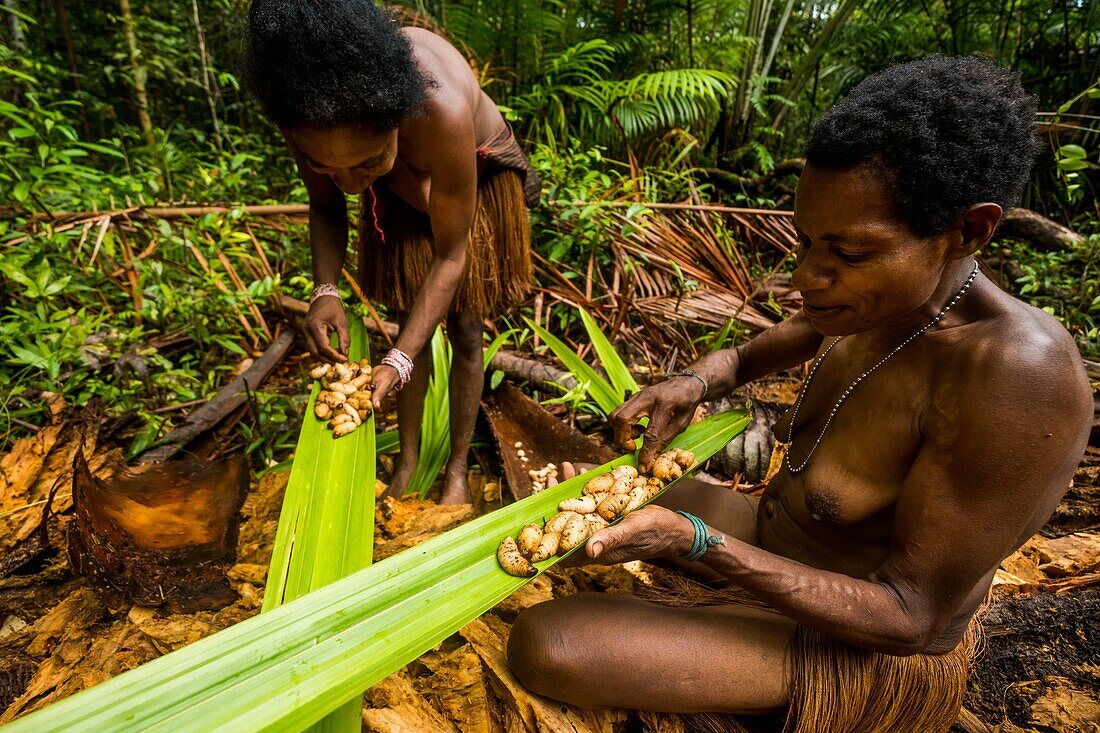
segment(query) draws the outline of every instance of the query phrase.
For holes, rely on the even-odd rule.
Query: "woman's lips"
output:
[[[833,306],[819,306],[803,301],[803,308],[809,315],[819,317],[831,315],[836,313],[845,308],[846,307],[841,305]]]

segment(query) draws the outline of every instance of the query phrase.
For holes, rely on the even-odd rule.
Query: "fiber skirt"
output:
[[[455,312],[470,311],[480,318],[496,316],[523,301],[532,282],[531,237],[523,175],[514,169],[495,166],[489,163],[479,180],[475,216],[469,239],[464,273],[451,308]],[[376,185],[372,192],[363,194],[358,257],[360,283],[367,298],[402,312],[409,312],[423,285],[433,258],[433,240],[429,216],[410,206],[383,185]]]

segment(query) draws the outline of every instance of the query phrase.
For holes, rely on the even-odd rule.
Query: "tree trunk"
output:
[[[3,4],[8,23],[10,35],[12,40],[12,45],[18,52],[22,53],[26,51],[26,44],[20,16],[16,13],[15,0],[3,0]]]
[[[217,149],[222,151],[222,141],[215,97],[209,71],[209,60],[205,40],[205,33],[200,20],[198,4],[198,0],[191,0],[192,16],[198,42],[201,70],[202,83],[210,112],[213,128],[213,138]]]
[[[760,71],[761,77],[767,77],[770,73],[772,65],[788,21],[793,10],[794,0],[788,0],[787,4],[774,32],[768,54]]]
[[[830,42],[835,35],[843,26],[854,11],[863,4],[864,0],[843,0],[830,18],[810,49],[802,59],[782,93],[783,98],[793,100],[800,94],[814,73]],[[776,112],[772,129],[778,129],[789,107],[784,106]]]
[[[731,117],[726,121],[730,129],[726,136],[728,146],[739,147],[749,139],[752,126],[753,109],[752,104],[753,80],[760,68],[768,23],[771,14],[772,0],[751,0],[746,18],[745,36],[754,40],[751,53],[745,59],[740,68],[735,101]]]
[[[148,98],[146,86],[146,71],[140,60],[140,53],[137,43],[133,17],[129,0],[119,0],[120,7],[129,54],[135,93],[135,100],[138,111],[139,124],[150,147],[155,144],[151,119],[148,110]]]
[[[171,609],[183,612],[224,607],[236,598],[225,576],[236,556],[239,511],[249,487],[248,464],[240,457],[223,462],[207,462],[193,458],[120,472],[105,482],[90,473],[81,450],[75,451],[72,485],[73,515],[66,532],[68,557],[74,574],[88,576],[121,592],[132,604],[154,606],[167,603]]]

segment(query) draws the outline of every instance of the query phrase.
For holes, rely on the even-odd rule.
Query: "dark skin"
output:
[[[865,649],[893,655],[940,654],[953,650],[987,592],[998,563],[1041,527],[1063,495],[1087,442],[1093,400],[1074,341],[1053,318],[1009,296],[981,275],[943,320],[896,355],[857,388],[836,415],[804,472],[779,471],[760,500],[696,481],[682,481],[657,503],[592,536],[585,548],[590,560],[604,564],[662,558],[712,583],[736,583],[777,609],[773,612],[726,606],[677,610],[618,595],[583,594],[536,606],[518,617],[508,651],[516,674],[533,690],[574,704],[684,712],[708,711],[758,713],[784,707],[788,701],[786,651],[796,622]],[[804,294],[804,310],[735,350],[716,352],[692,366],[708,380],[711,400],[750,380],[809,361],[839,336],[845,336],[820,367],[793,426],[792,466],[805,460],[837,398],[856,378],[934,316],[957,292],[974,265],[974,253],[990,239],[1002,213],[997,204],[974,204],[950,232],[919,238],[895,212],[886,189],[871,170],[828,171],[808,166],[798,186],[794,219],[802,241],[793,283]],[[685,426],[704,395],[697,379],[676,378],[641,391],[610,416],[620,447],[632,451],[639,418],[649,416],[641,458],[644,465]],[[679,559],[692,546],[693,526],[673,509],[692,511],[727,540],[694,564]],[[791,428],[789,411],[774,431],[785,442]]]
[[[401,331],[395,346],[410,356],[415,364],[412,379],[397,395],[400,443],[400,455],[386,496],[402,496],[418,462],[419,430],[432,363],[425,349],[437,324],[445,319],[453,356],[450,377],[450,414],[451,452],[446,471],[441,503],[467,502],[467,455],[483,384],[481,319],[473,312],[451,310],[464,271],[468,239],[475,213],[479,164],[475,149],[498,134],[506,124],[492,101],[481,90],[466,60],[447,41],[423,29],[403,28],[420,68],[437,83],[422,114],[387,133],[347,126],[333,129],[291,128],[282,129],[310,197],[310,233],[315,283],[336,283],[340,279],[348,238],[346,194],[360,194],[373,184],[388,186],[399,198],[430,217],[435,255],[423,286],[410,311],[400,315]],[[306,318],[306,340],[312,354],[325,361],[345,361],[349,340],[347,319],[338,297],[321,297],[313,303]],[[395,368],[383,365],[374,368],[374,409],[400,384]],[[338,349],[329,345],[332,332],[338,334]]]

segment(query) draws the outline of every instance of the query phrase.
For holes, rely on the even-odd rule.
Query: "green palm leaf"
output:
[[[560,500],[577,495],[591,473],[570,480],[448,532],[311,593],[9,724],[10,733],[138,732],[293,731],[313,724],[355,695],[422,654],[529,581],[505,574],[497,565],[494,551],[502,535],[517,532],[523,524],[552,516]],[[745,413],[722,413],[689,427],[671,446],[693,450],[700,461],[718,451],[750,421]],[[633,462],[636,456],[623,456],[601,468]],[[543,571],[558,560],[553,558],[537,566]]]
[[[578,383],[584,384],[587,392],[605,414],[609,414],[622,403],[623,398],[610,383],[601,376],[562,341],[529,318],[525,318],[526,323],[532,328],[577,379]]]
[[[372,557],[375,484],[375,423],[373,415],[351,434],[337,439],[322,421],[312,417],[320,385],[315,382],[308,404],[283,502],[262,610],[266,612],[370,565]],[[340,732],[361,730],[361,694],[352,698],[317,724],[314,730]],[[348,357],[355,361],[369,357],[368,337],[360,318],[350,320],[351,340]]]
[[[437,327],[431,342],[433,370],[425,400],[420,436],[420,451],[417,465],[405,493],[416,492],[421,500],[425,498],[439,472],[446,463],[450,452],[450,414],[449,381],[451,361],[451,353],[441,328]]]
[[[578,308],[581,319],[591,342],[613,387],[618,395],[620,403],[625,400],[627,396],[638,391],[639,387],[626,364],[618,354],[608,338],[600,329],[592,316],[582,308]]]

